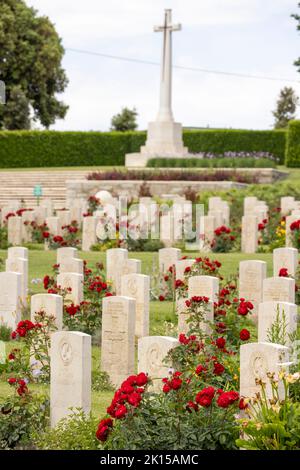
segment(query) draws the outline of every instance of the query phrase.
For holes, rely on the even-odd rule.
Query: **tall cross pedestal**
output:
[[[163,45],[160,92],[160,103],[158,115],[155,121],[149,123],[146,144],[141,147],[140,153],[126,155],[126,167],[146,167],[148,159],[157,157],[172,158],[178,158],[188,156],[188,149],[184,146],[182,138],[182,125],[174,121],[172,110],[172,33],[181,30],[181,24],[172,25],[172,11],[169,9],[165,11],[165,18],[164,25],[155,27],[154,32],[163,32]]]

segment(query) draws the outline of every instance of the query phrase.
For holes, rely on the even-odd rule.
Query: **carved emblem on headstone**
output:
[[[73,357],[72,348],[70,344],[64,340],[61,342],[60,351],[60,355],[62,360],[65,365],[67,365],[71,363]]]

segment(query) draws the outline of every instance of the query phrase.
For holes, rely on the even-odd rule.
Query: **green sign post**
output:
[[[39,206],[40,201],[40,197],[42,197],[43,193],[42,186],[40,184],[36,184],[38,185],[35,185],[33,190],[33,194],[37,199],[37,205]]]

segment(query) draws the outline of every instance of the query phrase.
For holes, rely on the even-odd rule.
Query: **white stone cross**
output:
[[[163,32],[164,34],[163,46],[162,69],[161,78],[160,101],[160,105],[159,112],[157,117],[157,121],[174,121],[171,107],[172,85],[172,32],[181,30],[181,24],[172,25],[172,9],[165,9],[165,20],[163,26],[155,26],[154,29],[155,32]]]

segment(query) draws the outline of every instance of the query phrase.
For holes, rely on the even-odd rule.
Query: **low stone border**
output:
[[[146,182],[142,180],[72,180],[66,180],[66,200],[72,204],[75,200],[84,200],[91,195],[95,195],[99,190],[107,190],[114,196],[125,196],[134,198],[138,197],[141,186]],[[184,195],[185,191],[189,189],[198,192],[209,190],[215,191],[222,190],[227,190],[235,188],[243,189],[247,187],[247,184],[227,181],[216,182],[202,181],[146,181],[147,186],[150,192],[154,196],[161,196],[167,194]]]

